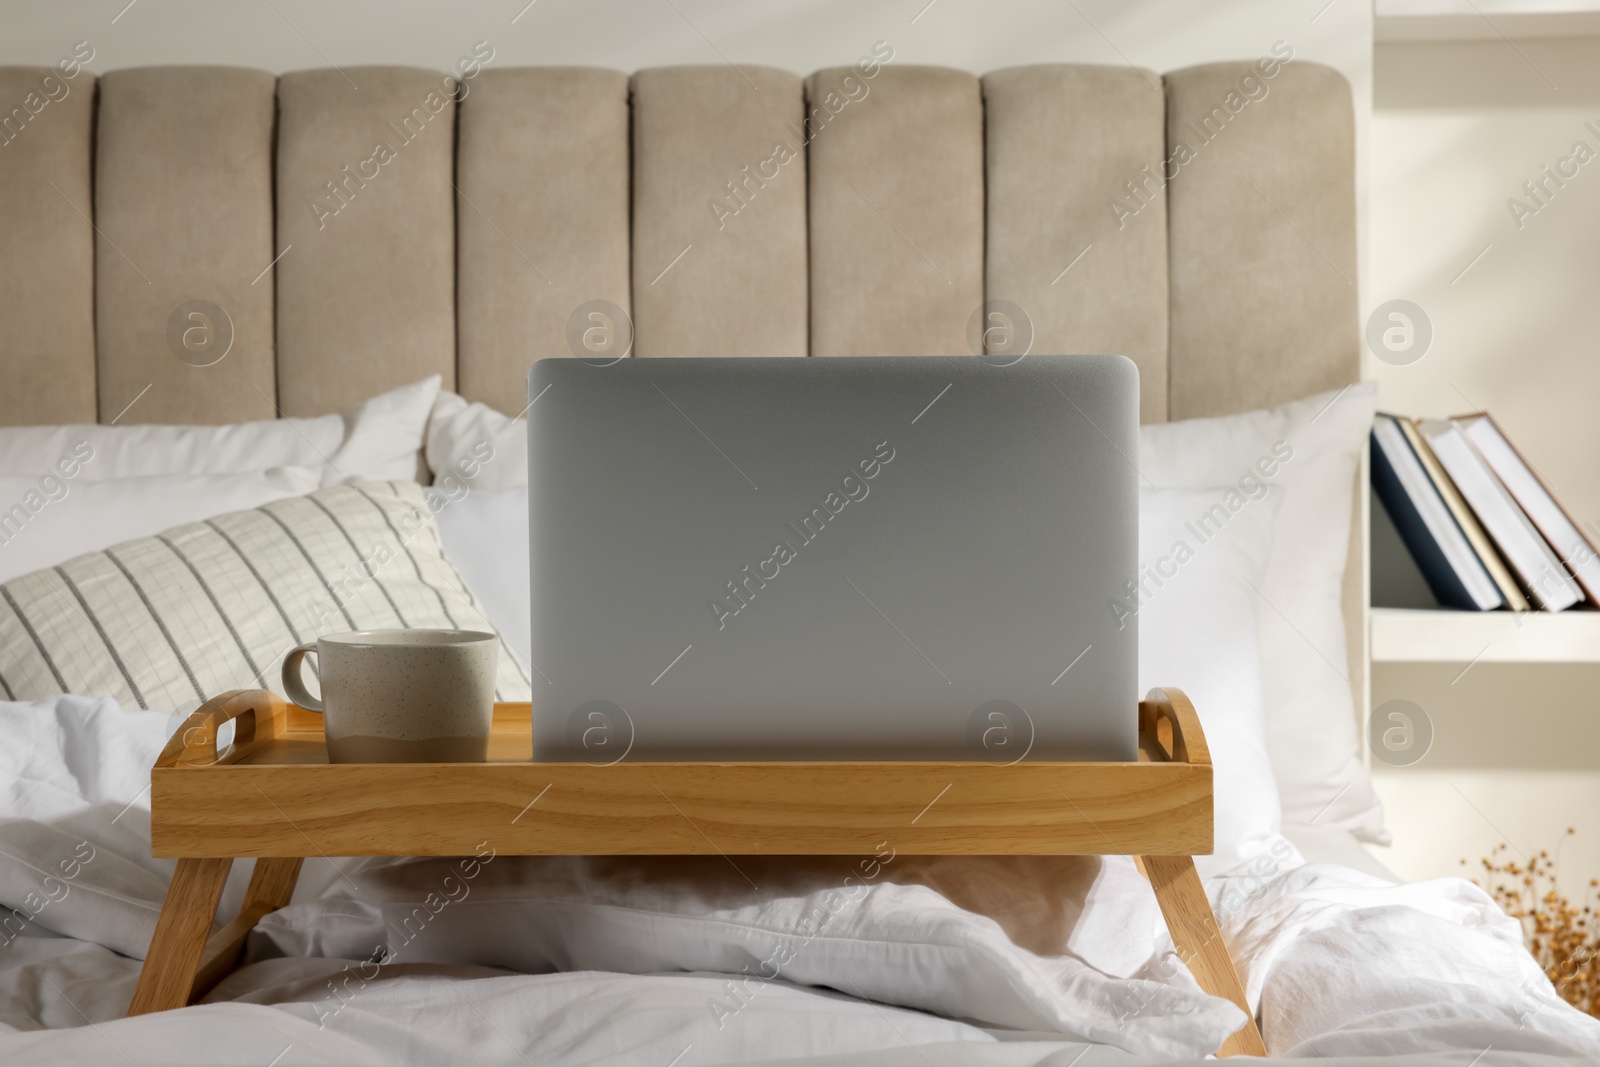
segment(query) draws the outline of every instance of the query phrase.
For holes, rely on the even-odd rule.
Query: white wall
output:
[[[1368,307],[1397,296],[1418,303],[1433,321],[1434,341],[1420,362],[1402,367],[1371,361],[1384,408],[1417,416],[1442,416],[1487,407],[1578,519],[1600,522],[1600,363],[1595,315],[1600,289],[1600,38],[1378,45],[1371,147]],[[1458,872],[1461,857],[1474,863],[1501,839],[1525,854],[1556,846],[1570,824],[1579,834],[1566,850],[1567,876],[1575,889],[1600,873],[1600,758],[1596,754],[1600,667],[1494,666],[1379,664],[1373,671],[1373,703],[1400,696],[1419,704],[1433,720],[1437,749],[1412,769],[1379,769],[1378,782],[1397,841],[1385,861],[1408,878]],[[1529,202],[1521,186],[1566,155],[1581,138],[1597,156],[1519,228],[1506,204],[1511,197]]]
[[[1600,135],[1584,128],[1591,119],[1600,130],[1600,37],[1580,40],[1379,45],[1378,95],[1372,137],[1369,294],[1375,302],[1401,296],[1422,306],[1434,324],[1433,346],[1420,362],[1402,368],[1373,362],[1383,403],[1405,414],[1439,416],[1488,407],[1578,518],[1600,520],[1600,422],[1593,415],[1600,392],[1600,367],[1592,321],[1600,274]],[[1506,204],[1513,197],[1528,201],[1521,184],[1541,176],[1541,165],[1555,166],[1581,137],[1598,155],[1519,228]],[[1490,250],[1464,275],[1460,274],[1486,246]]]

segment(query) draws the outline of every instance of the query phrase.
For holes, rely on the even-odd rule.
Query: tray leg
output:
[[[1244,990],[1192,860],[1189,856],[1143,856],[1140,863],[1151,884],[1178,954],[1203,990],[1210,995],[1226,998],[1242,1009],[1248,1017],[1245,1026],[1226,1039],[1218,1050],[1218,1056],[1247,1055],[1266,1056],[1264,1043],[1245,996]]]
[[[287,904],[292,896],[303,861],[301,857],[265,857],[257,859],[239,915],[209,937],[205,944],[189,996],[190,1002],[203,996],[236,968],[249,933],[262,918]]]
[[[183,1007],[187,1004],[195,974],[232,861],[228,858],[184,858],[178,860],[136,988],[129,1011],[131,1016]]]

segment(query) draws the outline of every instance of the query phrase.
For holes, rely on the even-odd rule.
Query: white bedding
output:
[[[481,912],[457,906],[452,936],[362,968],[360,958],[262,958],[229,978],[202,1007],[122,1020],[172,864],[148,858],[147,770],[171,725],[165,715],[120,709],[109,701],[66,697],[0,708],[0,900],[33,921],[0,926],[0,1063],[277,1063],[638,1063],[652,1067],[834,1057],[840,1063],[1100,1064],[1198,1059],[1211,1035],[1238,1021],[1235,1008],[1199,994],[1170,953],[1150,899],[1124,860],[1023,862],[1002,872],[1010,893],[983,893],[985,915],[958,907],[986,860],[892,861],[844,924],[812,939],[802,961],[782,975],[912,1006],[900,1008],[780,980],[750,983],[741,975],[682,972],[765,946],[750,939],[781,934],[786,889],[806,894],[805,877],[767,866],[758,892],[731,878],[627,876],[615,861],[497,859],[498,871],[544,873],[544,895],[563,892],[561,871],[589,879],[561,908],[526,901],[533,878],[482,880]],[[1369,1058],[1414,1053],[1425,1063],[1588,1063],[1600,1058],[1600,1024],[1563,1004],[1520,944],[1518,929],[1476,888],[1455,879],[1400,886],[1332,864],[1307,864],[1284,842],[1243,877],[1209,884],[1274,1055]],[[385,902],[403,898],[416,871],[387,862],[311,860],[293,905],[270,921],[251,952],[371,943]],[[564,973],[521,974],[455,959],[463,937],[496,947],[502,961],[536,968],[553,929],[559,931]],[[915,930],[956,947],[920,967],[899,967]],[[235,908],[250,865],[237,863],[223,907]],[[1111,1008],[1115,1021],[1092,1050],[1081,1039]],[[1017,1031],[1024,1007],[1047,1033]],[[990,978],[962,983],[958,969],[982,968]],[[936,1003],[954,1020],[911,1008]]]

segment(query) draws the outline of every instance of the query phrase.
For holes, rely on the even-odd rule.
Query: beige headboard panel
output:
[[[91,217],[94,210],[91,177],[95,88],[93,76],[82,72],[70,83],[62,83],[54,68],[0,68],[0,106],[14,109],[0,114],[0,346],[0,425],[96,421],[94,298],[95,240]],[[44,88],[47,77],[69,86],[67,95],[51,101]]]
[[[1329,136],[1330,131],[1354,129],[1351,96],[1343,76],[1328,68],[1298,64],[1282,70],[1256,112],[1227,123],[1168,187],[1170,263],[1170,418],[1179,419],[1249,410],[1348,385],[1359,376],[1353,136]],[[1230,63],[1189,68],[1166,77],[1168,140],[1198,146],[1195,128],[1238,86],[1238,66]]]
[[[1124,352],[1140,365],[1146,422],[1247,410],[1354,382],[1359,374],[1352,102],[1338,72],[1298,60],[1278,68],[1265,98],[1245,104],[1237,90],[1254,62],[1213,63],[1160,76],[1134,69],[1052,65],[973,74],[875,61],[810,75],[729,65],[618,72],[556,68],[483,70],[458,105],[440,72],[386,67],[270,74],[226,68],[155,68],[79,76],[43,103],[45,68],[0,68],[0,143],[0,424],[82,421],[213,422],[338,411],[381,390],[437,372],[449,386],[510,413],[522,410],[524,370],[535,359],[569,354],[585,327],[628,327],[588,313],[604,301],[631,315],[635,356],[967,353],[971,324],[985,299],[1010,301],[1031,320],[1034,352]],[[175,310],[196,299],[223,307],[235,332],[228,356],[210,367],[177,358],[167,338]],[[1353,680],[1360,676],[1360,560],[1347,582]],[[1169,166],[1181,141],[1193,158]]]
[[[1140,370],[1142,422],[1162,422],[1168,419],[1168,262],[1166,197],[1153,188],[1147,203],[1132,219],[1110,209],[1112,195],[1132,205],[1123,185],[1167,158],[1161,80],[1144,72],[1119,67],[1036,66],[1000,71],[985,77],[987,221],[986,290],[991,299],[1006,299],[1027,310],[1035,333],[1035,351],[1114,351],[1133,359]]]
[[[628,77],[620,72],[565,67],[487,70],[473,81],[468,104],[459,110],[456,168],[457,200],[457,381],[461,393],[520,409],[529,363],[561,343],[574,309],[589,301],[606,301],[624,309],[630,304],[630,118]]]
[[[632,313],[636,329],[635,355],[807,355],[806,161],[795,134],[803,119],[802,79],[792,73],[764,68],[719,66],[646,69],[633,77]],[[779,138],[788,143],[795,157],[784,163],[770,159]]]
[[[143,391],[127,419],[136,422],[183,422],[210,411],[205,421],[239,421],[274,417],[273,291],[266,278],[251,284],[273,256],[272,159],[277,80],[264,72],[230,68],[164,67],[113,71],[101,78],[95,145],[95,220],[100,233],[95,260],[96,340],[100,421],[112,420]],[[230,350],[216,365],[199,369],[174,357],[166,338],[171,310],[196,297],[210,300],[226,310],[236,334]]]
[[[972,74],[889,62],[810,75],[729,65],[618,72],[567,68],[485,69],[458,106],[441,73],[411,68],[351,68],[272,75],[243,69],[169,66],[78,76],[66,97],[33,114],[21,106],[49,71],[0,67],[0,99],[19,102],[0,130],[0,329],[5,340],[0,424],[113,418],[143,391],[125,422],[215,421],[340,410],[375,392],[437,371],[469,397],[518,412],[528,363],[567,353],[574,311],[606,300],[632,315],[636,355],[966,353],[970,321],[984,299],[1012,301],[1031,318],[1035,351],[1122,351],[1141,365],[1146,422],[1248,409],[1348,383],[1358,376],[1352,97],[1337,71],[1298,61],[1281,67],[1266,98],[1233,115],[1226,108],[1250,62],[1211,64],[1158,76],[1134,69],[1054,65]],[[193,367],[168,350],[168,319],[191,299],[219,304],[233,321],[233,347],[219,364]],[[1195,156],[1168,182],[1157,179],[1180,140]]]
[[[929,67],[889,67],[867,82],[848,67],[821,71],[807,80],[808,112],[814,131],[809,151],[812,355],[858,355],[971,354],[966,337],[967,320],[983,300],[984,227],[983,106],[979,79],[965,72]],[[840,103],[851,85],[869,92],[857,102]],[[841,110],[829,119],[830,101]]]
[[[285,254],[275,269],[277,288],[278,397],[285,415],[309,415],[345,409],[376,393],[439,372],[450,389],[456,386],[455,104],[439,74],[419,69],[356,68],[289,73],[278,80],[277,249]]]

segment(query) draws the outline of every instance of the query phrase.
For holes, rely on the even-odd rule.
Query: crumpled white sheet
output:
[[[386,962],[496,965],[521,973],[586,970],[637,973],[704,971],[737,976],[704,1009],[721,1019],[734,1015],[775,976],[800,985],[827,987],[870,1000],[1008,1028],[1059,1033],[1152,1056],[1192,1055],[1213,1049],[1245,1020],[1229,1003],[1202,994],[1172,957],[1164,981],[1144,973],[1154,950],[1154,898],[1130,861],[1072,857],[898,857],[886,847],[859,862],[850,857],[513,857],[374,862],[352,872],[320,900],[283,909],[258,929],[257,955],[365,957],[381,951]],[[340,1009],[331,991],[320,999],[329,1012]]]
[[[125,1021],[124,1014],[172,864],[148,858],[148,770],[170,727],[169,718],[83,697],[0,706],[0,902],[15,914],[0,913],[0,1063],[273,1063],[440,1063],[469,1052],[474,1063],[636,1062],[654,1067],[820,1057],[864,1063],[1091,1064],[1197,1058],[1240,1019],[1232,1005],[1201,995],[1172,955],[1152,899],[1126,860],[896,859],[825,938],[811,938],[782,978],[844,989],[869,999],[772,980],[728,1015],[729,977],[783,936],[797,909],[838,881],[820,865],[740,858],[743,874],[693,862],[501,858],[448,920],[399,954],[390,922],[447,861],[310,861],[292,907],[271,917],[251,944],[257,962],[232,975],[202,1006]],[[1427,1062],[1530,1063],[1600,1061],[1600,1024],[1563,1004],[1520,944],[1520,931],[1473,885],[1452,879],[1399,887],[1341,867],[1303,864],[1286,841],[1252,871],[1208,885],[1274,1055],[1370,1058],[1415,1053]],[[250,864],[237,862],[221,911],[235,910]],[[397,963],[361,964],[380,943]],[[354,968],[362,976],[355,996],[339,997]],[[932,957],[918,939],[945,944]]]

